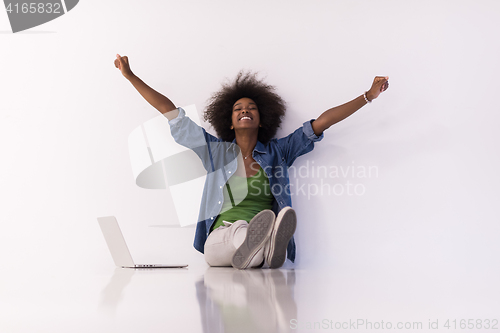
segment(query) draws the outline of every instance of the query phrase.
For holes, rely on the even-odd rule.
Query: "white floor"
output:
[[[0,332],[286,332],[359,331],[456,331],[469,332],[498,331],[499,310],[498,284],[486,276],[429,266],[423,272],[410,262],[392,270],[380,262],[375,265],[340,265],[336,267],[315,267],[301,268],[287,262],[283,269],[254,269],[241,271],[230,268],[210,268],[200,260],[183,269],[130,269],[89,267],[76,272],[60,267],[47,267],[43,270],[25,267],[13,272],[2,269],[2,284],[0,288]]]

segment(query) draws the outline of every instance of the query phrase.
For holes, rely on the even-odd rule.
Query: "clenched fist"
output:
[[[376,76],[374,80],[372,85],[369,91],[367,91],[366,95],[369,101],[371,101],[376,98],[383,92],[388,88],[389,84],[388,82],[389,78],[388,76],[382,77],[384,76]]]
[[[114,61],[115,67],[119,69],[125,78],[130,78],[133,74],[130,68],[128,58],[127,56],[123,56],[123,57],[118,54],[117,53],[115,61],[114,59]]]

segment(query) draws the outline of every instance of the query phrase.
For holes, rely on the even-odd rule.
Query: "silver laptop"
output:
[[[107,217],[99,217],[98,221],[111,254],[116,266],[127,268],[183,268],[189,266],[185,264],[135,264],[133,260],[122,233],[115,216],[109,216]]]

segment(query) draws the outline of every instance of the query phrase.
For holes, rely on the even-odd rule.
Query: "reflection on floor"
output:
[[[203,332],[280,332],[288,330],[290,318],[297,318],[297,307],[293,295],[293,291],[295,284],[295,274],[293,270],[287,271],[264,269],[238,270],[230,268],[215,268],[211,267],[205,272],[203,280],[196,283],[197,295],[200,308]]]
[[[196,296],[199,308],[201,328],[204,333],[223,332],[289,332],[290,318],[297,318],[297,306],[294,298],[295,270],[265,269],[257,269],[239,270],[228,267],[209,267],[200,279],[195,282]],[[126,269],[116,268],[109,282],[102,291],[99,304],[99,308],[109,316],[116,317],[117,308],[124,299],[124,290],[132,281],[132,277],[136,274],[152,273],[167,274],[167,270],[151,269]]]
[[[369,258],[362,262],[339,262],[335,265],[303,266],[290,264],[280,269],[258,269],[238,270],[231,268],[210,268],[202,260],[182,269],[128,269],[114,268],[110,265],[94,266],[56,266],[44,269],[34,269],[26,265],[14,270],[3,270],[1,275],[0,294],[0,332],[42,333],[67,332],[77,333],[180,332],[198,333],[293,332],[318,332],[351,331],[376,332],[414,331],[423,332],[453,332],[453,325],[463,323],[494,327],[498,327],[500,309],[498,275],[472,271],[463,274],[440,263],[419,265],[414,261],[402,262],[386,261]]]

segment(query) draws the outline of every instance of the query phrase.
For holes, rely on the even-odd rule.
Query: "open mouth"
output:
[[[244,116],[239,119],[240,121],[243,120],[252,120],[252,118],[248,116]]]

